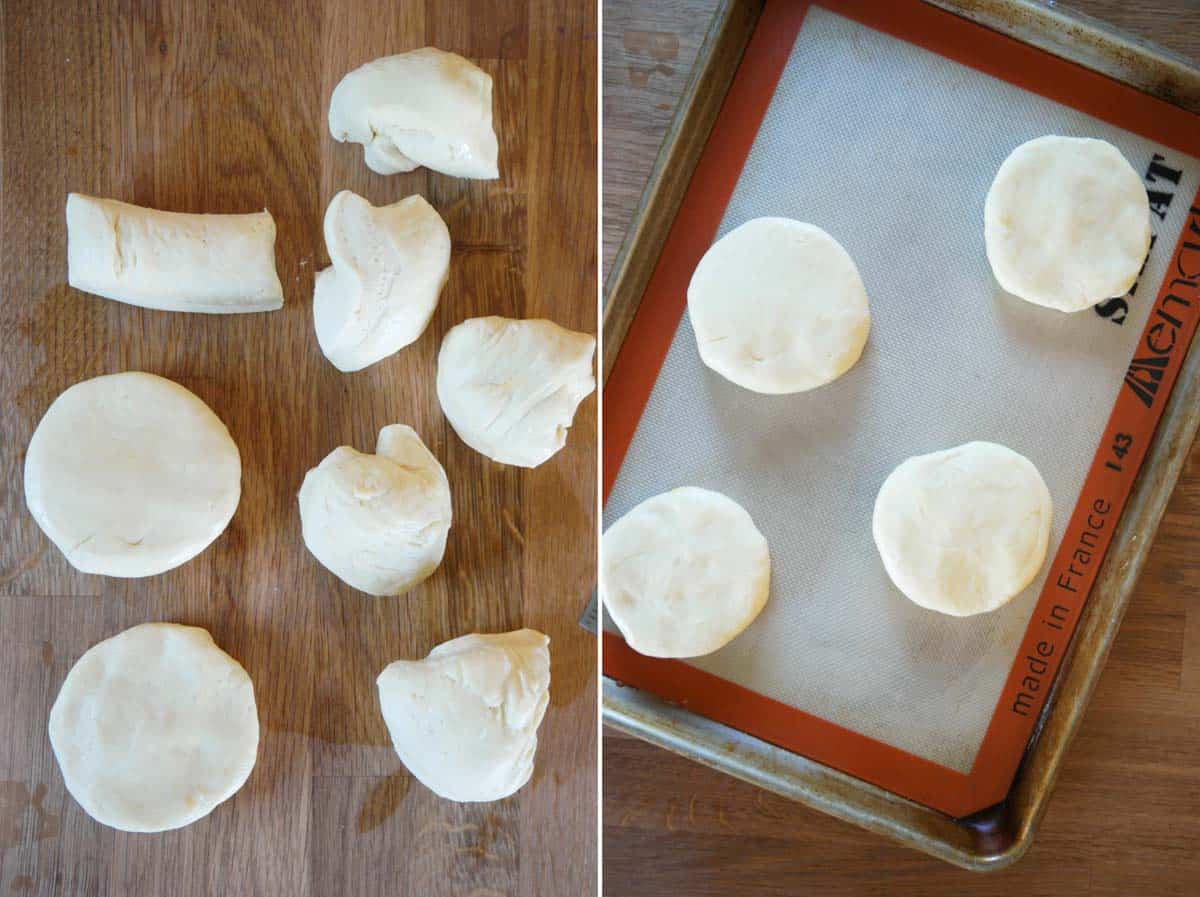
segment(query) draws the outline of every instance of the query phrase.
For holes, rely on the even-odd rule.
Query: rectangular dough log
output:
[[[274,265],[275,224],[268,211],[249,214],[192,214],[160,211],[112,200],[69,193],[66,208],[68,239],[68,282],[72,287],[118,301],[159,310],[211,313],[241,313],[276,310],[283,306],[283,293]]]

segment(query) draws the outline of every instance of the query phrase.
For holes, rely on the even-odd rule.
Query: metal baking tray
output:
[[[1187,353],[1105,559],[1007,797],[1000,805],[959,820],[909,800],[604,676],[603,717],[608,725],[971,870],[999,869],[1017,860],[1029,847],[1066,751],[1097,681],[1157,528],[1200,422],[1200,355]],[[729,0],[717,10],[625,241],[615,261],[605,289],[603,376],[606,383],[726,94],[764,6],[764,0]],[[1028,0],[984,0],[980,3],[933,0],[932,4],[1193,112],[1200,112],[1200,69],[1159,49],[1118,33],[1099,22]]]

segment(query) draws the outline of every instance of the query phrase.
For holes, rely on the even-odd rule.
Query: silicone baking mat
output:
[[[646,659],[626,647],[609,619],[605,621],[605,674],[959,817],[999,801],[1007,791],[1194,328],[1200,275],[1200,118],[920,2],[803,4],[768,2],[604,391],[606,526],[645,498],[676,486],[697,485],[725,492],[746,507],[771,544],[772,595],[761,617],[720,652],[685,662]],[[838,239],[856,260],[870,296],[873,328],[862,360],[837,382],[809,393],[774,397],[745,392],[702,365],[685,309],[690,272],[711,241],[752,217],[777,214],[818,224]],[[1035,461],[1056,504],[1050,558],[1032,587],[1000,611],[972,618],[951,619],[913,606],[888,581],[871,538],[871,510],[880,483],[903,458],[979,439],[1005,444]],[[983,246],[983,200],[998,166],[1017,144],[1044,134],[1098,137],[1115,144],[1145,179],[1152,204],[1153,246],[1132,293],[1073,316],[1042,309],[1003,293],[992,277]]]

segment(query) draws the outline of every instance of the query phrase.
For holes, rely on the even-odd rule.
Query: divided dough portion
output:
[[[218,647],[205,629],[173,624],[153,623],[136,626],[89,648],[69,671],[49,716],[49,738],[69,792],[90,816],[103,824],[128,832],[153,832],[182,827],[203,817],[243,786],[255,763],[260,730],[251,680],[241,665]]]
[[[441,563],[452,518],[451,495],[444,469],[409,426],[394,424],[380,430],[375,455],[362,453],[347,445],[337,448],[306,474],[298,496],[305,545],[316,558],[347,585],[377,597],[401,594],[430,576]]]
[[[997,281],[1005,291],[1033,303],[1064,312],[1081,311],[1112,297],[1124,295],[1134,284],[1148,252],[1151,237],[1148,196],[1142,180],[1116,147],[1102,140],[1048,136],[1031,140],[1016,148],[1001,165],[985,200],[985,238],[987,255]]]
[[[129,372],[92,378],[70,387],[53,402],[38,425],[29,444],[24,471],[25,499],[35,520],[73,566],[84,572],[119,577],[143,577],[162,573],[191,559],[223,533],[240,500],[240,454],[225,426],[202,400],[180,385],[149,373]]]
[[[161,211],[112,200],[70,193],[66,205],[68,241],[68,283],[75,288],[121,302],[158,310],[210,313],[242,313],[275,310],[283,306],[283,295],[274,260],[275,225],[269,211],[247,214],[195,214]]]
[[[498,178],[498,142],[492,126],[492,78],[462,56],[430,47],[377,59],[345,75],[337,85],[330,100],[329,125],[333,137],[340,142],[352,141],[363,145],[366,164],[374,171],[384,175],[410,171],[422,165],[451,176],[480,179]]]
[[[867,293],[852,258],[834,238],[816,226],[785,218],[767,217],[748,220],[712,245],[698,264],[688,287],[688,310],[702,361],[710,368],[741,387],[765,394],[795,393],[819,387],[842,375],[859,360],[870,330],[870,314]]]
[[[323,353],[341,371],[357,371],[386,357],[415,341],[426,330],[448,275],[451,247],[450,235],[443,220],[424,198],[416,194],[393,204],[377,208],[358,195],[344,189],[333,198],[324,217],[324,235],[332,265],[316,274],[314,298],[315,331]]]
[[[632,648],[648,656],[681,658],[699,656],[718,650],[745,629],[759,615],[769,595],[770,561],[767,542],[742,506],[720,493],[688,486],[652,497],[629,511],[604,533],[601,554],[600,594],[602,602]]]
[[[596,340],[590,335],[571,331],[547,320],[516,320],[493,316],[466,320],[446,333],[438,357],[437,394],[444,413],[459,437],[471,447],[498,462],[532,468],[546,461],[563,447],[579,403],[596,388],[591,366]]]
[[[907,459],[888,476],[877,495],[873,517],[874,538],[887,573],[899,590],[919,606],[953,616],[967,616],[996,610],[1024,590],[1034,580],[1046,557],[1052,520],[1052,503],[1048,488],[1033,462],[1000,444],[973,442],[950,449]]]
[[[534,630],[524,629],[503,634],[463,636],[439,645],[422,661],[395,661],[377,679],[381,709],[397,754],[407,768],[425,785],[443,798],[463,802],[495,801],[511,795],[527,783],[532,775],[538,728],[548,705],[550,667],[547,636]]]

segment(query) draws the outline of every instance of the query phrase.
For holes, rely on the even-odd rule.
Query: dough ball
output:
[[[83,572],[119,577],[146,577],[167,571],[192,559],[223,532],[240,501],[240,455],[224,424],[195,394],[169,380],[147,373],[129,372],[88,379],[67,389],[51,405],[36,428],[28,448],[24,474],[26,501],[35,521],[75,567]]]
[[[710,368],[741,387],[760,393],[778,394],[802,392],[831,382],[852,367],[861,355],[871,325],[867,293],[852,258],[834,238],[816,226],[785,218],[765,217],[745,222],[712,245],[698,264],[688,288],[688,309],[702,361]]]
[[[413,775],[441,797],[459,802],[482,802],[503,799],[520,789],[531,778],[538,728],[548,705],[550,667],[547,636],[534,630],[524,629],[503,634],[463,636],[439,645],[422,661],[397,661],[386,667],[377,679],[381,710],[398,756]]]
[[[218,647],[205,629],[173,624],[154,623],[135,626],[88,649],[70,670],[50,713],[49,738],[69,792],[90,816],[105,825],[128,832],[154,832],[183,827],[205,816],[243,786],[255,763],[260,730],[251,680],[241,665]]]
[[[1151,238],[1147,192],[1141,178],[1115,147],[1101,140],[1046,136],[1021,144],[1002,163],[988,193],[985,206],[985,236],[987,256],[997,281],[1005,291],[1033,303],[1064,312],[1081,311],[1112,297],[1124,295],[1132,287],[1146,258]]]
[[[347,445],[335,449],[316,468],[309,470],[298,493],[303,537],[308,550],[327,568],[349,586],[375,596],[393,596],[405,592],[431,575],[441,563],[452,516],[450,488],[443,468],[410,427],[397,424],[382,428],[374,455],[361,453]]]
[[[357,371],[393,354],[419,338],[432,318],[448,274],[452,245],[446,225],[435,209],[418,194],[379,208],[346,189],[332,199],[324,218],[324,235],[332,265],[316,274],[314,297],[314,319],[316,335],[323,353],[341,371]]]
[[[530,468],[540,465],[563,447],[577,407],[596,387],[591,368],[596,339],[589,335],[571,331],[546,320],[516,320],[493,316],[466,320],[450,330],[444,338],[438,358],[437,391],[442,410],[459,437],[472,448],[498,462]]]
[[[633,649],[647,656],[684,658],[712,653],[733,639],[757,617],[769,596],[770,562],[767,542],[742,506],[720,493],[689,486],[653,496],[628,512],[604,532],[601,551],[600,595],[605,607]]]
[[[411,171],[421,165],[451,176],[491,180],[498,177],[498,143],[492,120],[492,77],[460,55],[428,47],[370,61],[344,76],[331,95],[328,118],[331,133],[337,141],[362,143],[368,168],[383,175]]]
[[[1052,521],[1052,500],[1046,485],[1032,461],[1004,446],[986,442],[972,442],[947,450],[910,458],[898,466],[883,483],[874,505],[873,535],[885,568],[893,583],[917,605],[952,616],[968,616],[998,609],[1025,589],[1034,579],[1045,560]]]

